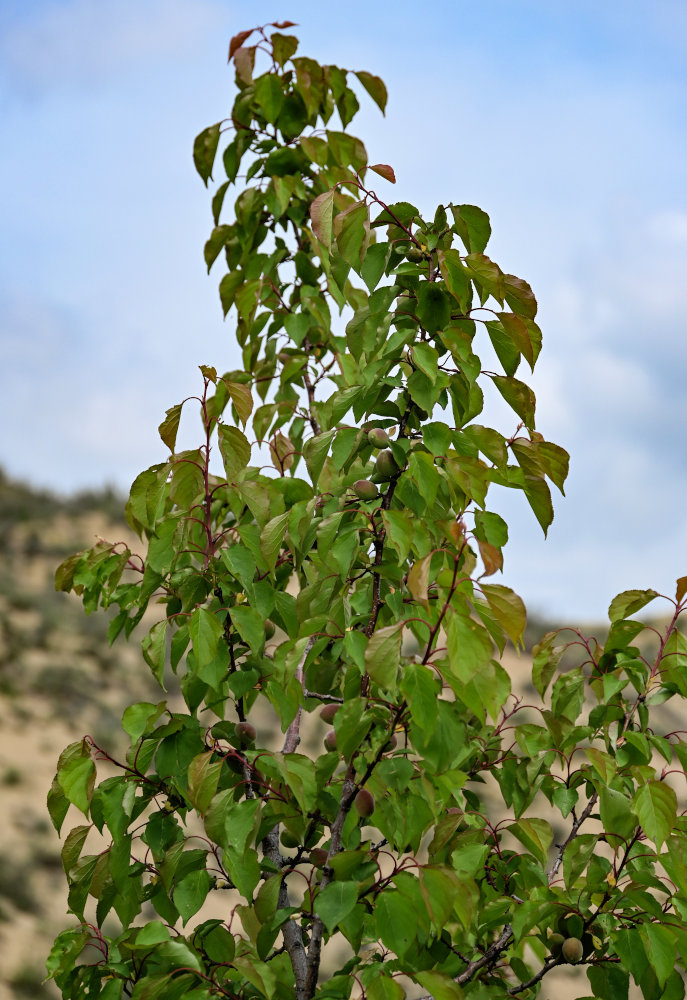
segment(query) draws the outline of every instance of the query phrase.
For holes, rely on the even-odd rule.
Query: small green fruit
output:
[[[405,255],[408,260],[415,263],[420,263],[425,259],[425,255],[422,250],[416,247],[412,247],[407,250]]]
[[[266,640],[270,640],[274,636],[276,629],[275,624],[271,620],[267,619],[264,624],[264,634]]]
[[[581,961],[583,957],[583,946],[581,940],[575,937],[571,937],[565,939],[561,947],[561,954],[564,960],[571,964],[575,964]]]
[[[335,730],[329,730],[326,734],[324,738],[324,745],[328,751],[335,751],[337,747],[337,738]]]
[[[556,958],[560,956],[563,943],[564,943],[565,939],[563,935],[559,933],[554,933],[548,938],[548,943],[551,955]]]
[[[235,733],[238,741],[241,747],[246,747],[254,743],[257,735],[255,727],[251,724],[242,720],[235,726]]]
[[[286,829],[281,832],[280,839],[281,843],[285,848],[290,849],[296,848],[300,846],[300,842],[299,838]]]
[[[323,706],[320,711],[320,717],[326,722],[331,724],[339,709],[339,705],[334,703],[330,703]]]
[[[366,818],[370,817],[374,811],[375,807],[375,802],[374,797],[371,792],[363,788],[357,794],[354,800],[354,806],[359,816]]]
[[[401,471],[395,460],[392,452],[389,448],[380,452],[377,458],[375,468],[375,475],[382,481],[389,480]]]
[[[378,492],[377,488],[373,483],[368,480],[359,480],[354,483],[352,488],[354,493],[360,500],[369,501],[376,499]]]
[[[388,434],[383,428],[375,427],[368,432],[368,439],[369,443],[373,448],[380,449],[388,447],[390,440]]]
[[[284,351],[280,351],[277,355],[277,359],[283,364],[287,364],[288,362],[292,360],[292,355]]]

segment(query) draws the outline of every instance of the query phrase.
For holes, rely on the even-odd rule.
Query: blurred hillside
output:
[[[0,799],[2,806],[0,869],[0,1000],[56,996],[51,986],[43,986],[45,956],[56,933],[66,925],[66,885],[60,858],[60,843],[48,817],[45,803],[59,753],[69,743],[88,733],[110,746],[122,746],[121,713],[131,699],[144,700],[156,691],[136,644],[107,646],[107,613],[87,617],[78,598],[54,591],[54,569],[67,556],[94,543],[97,535],[115,541],[132,538],[123,516],[124,499],[110,490],[87,492],[65,498],[12,481],[0,471]]]

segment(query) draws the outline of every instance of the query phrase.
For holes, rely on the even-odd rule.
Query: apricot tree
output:
[[[575,631],[546,634],[534,650],[531,694],[514,690],[501,658],[507,645],[522,646],[526,617],[521,598],[497,581],[509,528],[493,507],[491,486],[521,491],[545,533],[553,518],[550,486],[563,491],[569,456],[536,429],[534,395],[520,371],[534,368],[542,345],[535,296],[526,281],[505,272],[485,253],[491,230],[486,212],[470,204],[441,205],[426,219],[413,204],[377,194],[396,182],[391,165],[368,162],[365,145],[347,131],[365,91],[384,112],[388,94],[380,78],[301,57],[287,21],[240,33],[230,41],[237,91],[230,117],[203,130],[194,143],[195,166],[206,185],[218,170],[226,176],[212,195],[213,229],[204,249],[208,269],[219,264],[221,308],[234,324],[243,367],[222,373],[202,365],[199,394],[170,407],[158,430],[168,454],[134,480],[127,507],[128,522],[145,544],[139,556],[123,543],[101,542],[60,565],[55,585],[81,595],[87,612],[113,607],[110,640],[146,625],[141,653],[161,689],[160,701],[130,704],[121,722],[131,744],[124,760],[86,735],[61,754],[48,805],[58,832],[73,805],[85,818],[66,835],[62,853],[75,925],[57,936],[47,967],[65,997],[149,1000],[191,997],[399,1000],[408,993],[442,1000],[534,997],[552,968],[583,963],[595,998],[627,998],[630,976],[649,1000],[682,998],[687,949],[687,835],[678,802],[687,756],[684,732],[666,731],[654,706],[687,695],[687,644],[678,627],[687,588],[683,577],[660,630],[633,617],[659,594],[631,589],[612,600],[604,642]],[[479,423],[486,393],[498,394],[514,414],[505,432]],[[182,415],[200,417],[198,448],[178,451],[175,443]]]

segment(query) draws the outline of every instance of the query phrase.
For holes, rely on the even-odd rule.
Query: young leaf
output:
[[[373,171],[392,183],[396,183],[395,173],[392,167],[386,164],[380,164],[369,165],[369,169]]]
[[[194,164],[206,187],[208,181],[212,175],[212,170],[219,141],[221,123],[215,123],[204,130],[195,138],[193,152]]]

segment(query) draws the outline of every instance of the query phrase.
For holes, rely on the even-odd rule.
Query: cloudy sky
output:
[[[0,218],[0,463],[9,474],[64,491],[109,483],[126,490],[137,473],[163,456],[156,428],[166,408],[196,390],[200,362],[226,369],[237,364],[230,323],[222,323],[214,276],[206,276],[201,249],[211,226],[208,195],[193,169],[190,152],[195,133],[226,115],[234,92],[225,54],[231,34],[279,18],[297,21],[302,53],[352,69],[367,69],[385,78],[390,95],[386,118],[368,107],[353,123],[373,162],[391,162],[399,179],[395,194],[432,213],[437,202],[474,202],[490,213],[494,234],[489,252],[505,269],[529,279],[538,297],[545,341],[536,379],[539,428],[572,453],[570,483],[546,542],[527,507],[514,494],[494,497],[512,527],[504,580],[520,592],[532,610],[571,620],[600,617],[617,590],[649,586],[672,594],[676,577],[687,574],[687,462],[685,457],[687,334],[683,303],[687,281],[687,6],[680,0],[443,0],[430,4],[352,0],[337,5],[305,0],[243,4],[222,0],[6,0],[0,2]]]

